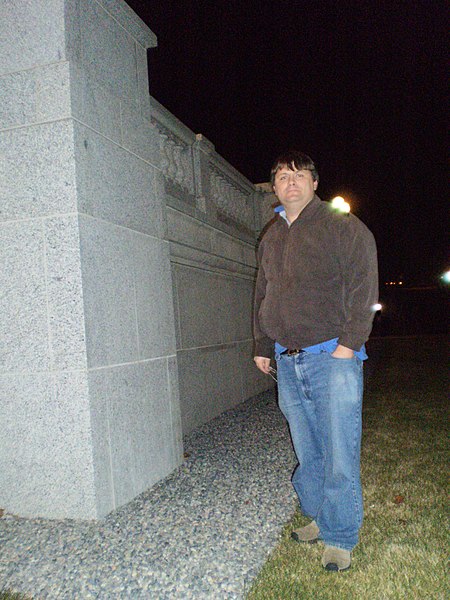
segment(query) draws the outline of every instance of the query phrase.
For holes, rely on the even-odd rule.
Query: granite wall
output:
[[[162,194],[166,206],[167,230],[172,268],[180,397],[183,433],[188,432],[249,397],[272,385],[272,380],[260,374],[253,363],[252,306],[256,261],[255,246],[268,202],[265,195],[215,152],[213,144],[199,134],[195,135],[155,100],[151,97],[151,122],[158,132],[161,142],[163,185]]]
[[[146,49],[156,45],[156,37],[123,0],[0,0],[0,334],[0,507],[25,516],[97,518],[122,505],[168,474],[182,462],[182,434],[271,385],[253,366],[251,347],[251,304],[255,266],[254,246],[262,224],[260,204],[265,196],[220,157],[210,142],[193,133],[148,95]]]

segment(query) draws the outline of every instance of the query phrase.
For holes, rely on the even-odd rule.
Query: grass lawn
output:
[[[405,600],[416,599],[425,600],[450,598],[447,567],[448,553],[447,469],[448,449],[447,439],[448,433],[448,341],[445,337],[431,336],[414,338],[377,338],[369,343],[370,360],[364,401],[362,467],[365,516],[359,544],[352,554],[352,569],[341,573],[326,572],[321,566],[322,544],[302,545],[290,540],[290,531],[309,522],[298,513],[285,528],[280,545],[273,552],[246,596],[246,600],[335,599]]]

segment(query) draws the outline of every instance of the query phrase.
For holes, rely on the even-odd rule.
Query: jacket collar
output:
[[[294,223],[301,219],[302,220],[308,220],[314,216],[317,211],[320,207],[322,202],[320,198],[315,193],[312,199],[305,207],[301,212],[298,218],[294,222]],[[280,205],[274,208],[274,212],[280,216],[288,225],[290,225],[287,220],[285,211],[284,206]]]

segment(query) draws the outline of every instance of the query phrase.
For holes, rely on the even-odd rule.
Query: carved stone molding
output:
[[[211,200],[221,214],[250,231],[254,231],[253,195],[249,192],[240,187],[229,177],[214,166],[210,164]]]
[[[182,140],[153,117],[152,122],[157,130],[161,140],[161,168],[165,177],[173,181],[190,194],[195,194],[193,169],[192,146]]]

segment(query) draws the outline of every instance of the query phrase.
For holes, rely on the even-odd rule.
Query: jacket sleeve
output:
[[[254,309],[253,322],[255,345],[254,356],[268,357],[269,358],[272,356],[274,343],[270,338],[266,336],[262,330],[259,319],[259,315],[261,304],[265,296],[266,288],[267,283],[261,259],[263,251],[263,242],[259,248],[258,255],[259,268],[257,275],[255,292]]]
[[[373,235],[363,223],[351,215],[346,215],[348,220],[341,231],[340,245],[342,274],[344,282],[344,301],[347,318],[342,332],[338,340],[340,344],[359,352],[361,347],[367,340],[371,331],[375,312],[374,306],[378,301],[378,272],[376,244]]]

